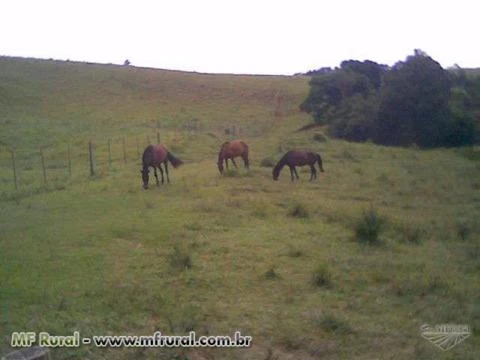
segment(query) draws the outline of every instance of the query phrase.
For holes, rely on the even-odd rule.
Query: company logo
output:
[[[442,350],[447,351],[451,349],[455,346],[462,342],[470,336],[471,332],[468,325],[462,325],[446,324],[431,326],[427,324],[421,326],[421,336],[429,341]]]

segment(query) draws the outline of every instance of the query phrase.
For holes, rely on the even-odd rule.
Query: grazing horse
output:
[[[142,159],[143,166],[141,170],[144,190],[148,188],[149,176],[149,167],[153,167],[156,180],[157,186],[159,186],[159,180],[157,174],[156,168],[160,169],[161,177],[161,181],[163,185],[164,179],[163,170],[161,166],[162,162],[164,165],[167,178],[167,182],[170,183],[168,169],[168,161],[172,164],[175,169],[183,163],[180,159],[176,158],[162,143],[158,145],[150,145],[145,148]]]
[[[294,182],[294,174],[298,180],[299,178],[295,166],[300,166],[309,165],[311,170],[311,174],[310,181],[317,178],[317,173],[316,169],[314,165],[318,161],[320,171],[324,172],[322,164],[322,160],[319,154],[313,152],[307,151],[295,150],[291,150],[286,153],[280,160],[276,165],[273,170],[273,180],[278,180],[279,174],[282,169],[286,164],[290,169],[291,177],[291,181]]]
[[[224,160],[226,167],[228,171],[228,160],[229,158],[237,169],[237,167],[234,158],[240,156],[243,160],[246,168],[249,169],[248,149],[248,145],[244,142],[240,140],[231,140],[233,141],[225,142],[221,147],[218,156],[218,161],[217,163],[220,173],[223,173],[224,168],[223,165]]]

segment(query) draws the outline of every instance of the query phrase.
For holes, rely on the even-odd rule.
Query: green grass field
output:
[[[1,201],[0,214],[0,356],[10,352],[10,334],[14,331],[45,331],[62,336],[78,331],[83,335],[149,335],[158,330],[170,335],[181,335],[193,330],[199,335],[231,335],[238,330],[253,337],[253,345],[246,349],[100,349],[92,346],[52,349],[53,359],[340,359],[477,359],[480,346],[480,173],[478,148],[419,150],[350,143],[327,138],[323,143],[312,139],[325,129],[294,132],[311,120],[297,108],[308,92],[308,77],[205,75],[126,67],[5,58],[0,58],[1,143],[18,149],[19,191],[13,191],[9,153],[4,151],[0,159]],[[158,128],[163,142],[186,164],[170,172],[171,184],[143,191],[135,138],[141,138],[142,151],[148,134],[153,141]],[[260,166],[263,159],[277,160],[290,148],[308,148],[322,154],[325,171],[316,182],[309,182],[309,170],[299,171],[301,181],[291,184],[288,169],[284,169],[278,182],[272,181],[271,168]],[[250,147],[251,171],[241,168],[219,176],[215,161],[220,144],[231,136],[223,131],[234,125]],[[445,353],[420,336],[422,324],[467,324],[473,332],[468,339]],[[97,143],[97,175],[89,177],[86,147],[89,138]],[[45,145],[49,184],[44,186],[38,157],[28,158]],[[359,228],[379,231],[376,242],[360,241]],[[67,143],[72,146],[72,177],[66,175],[64,156]],[[108,165],[106,139],[115,138],[115,161]],[[127,163],[122,162],[120,138],[127,137]],[[194,130],[187,128],[194,118],[199,120]],[[367,213],[374,224],[362,222]]]

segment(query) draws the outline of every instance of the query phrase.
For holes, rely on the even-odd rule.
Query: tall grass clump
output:
[[[290,217],[301,218],[309,218],[310,216],[310,214],[307,208],[304,204],[300,203],[295,203],[290,209],[288,213],[288,214]]]
[[[225,169],[223,173],[223,176],[228,177],[240,177],[241,174],[240,173],[238,170],[239,169],[235,169],[229,168],[231,169]]]
[[[365,244],[376,245],[380,243],[380,239],[379,236],[384,227],[385,221],[378,213],[373,207],[372,207],[365,211],[364,210],[362,217],[356,222],[354,227],[355,237],[356,241],[360,243]]]
[[[461,220],[457,222],[456,226],[456,230],[458,238],[462,240],[466,240],[469,237],[471,230],[470,226],[468,222],[464,220]]]
[[[264,277],[267,279],[272,280],[280,278],[279,274],[276,271],[274,267],[270,267],[264,274]]]
[[[173,268],[181,271],[189,269],[193,267],[192,257],[186,246],[175,245],[173,250],[170,256],[170,263]]]
[[[321,287],[330,287],[332,283],[332,276],[330,270],[329,270],[327,265],[323,264],[319,264],[315,269],[312,274],[312,282],[314,286]]]
[[[424,229],[417,227],[413,227],[409,226],[403,229],[402,228],[403,238],[404,242],[414,245],[418,245],[422,243],[423,239],[426,235],[426,231]]]
[[[320,328],[326,332],[330,333],[341,334],[348,334],[352,333],[352,329],[348,322],[343,319],[330,313],[324,312],[320,314],[315,314],[313,319],[314,323]]]

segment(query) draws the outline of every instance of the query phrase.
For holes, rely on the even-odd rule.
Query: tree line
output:
[[[408,146],[415,144],[421,147],[456,146],[472,145],[480,140],[480,76],[470,76],[465,70],[458,67],[447,70],[421,50],[415,50],[415,54],[391,67],[368,60],[362,62],[354,60],[343,61],[338,69],[323,68],[306,73],[311,76],[309,94],[306,100],[300,105],[300,109],[312,115],[316,124],[328,126],[328,131],[331,136],[359,142],[369,140],[382,145]]]

